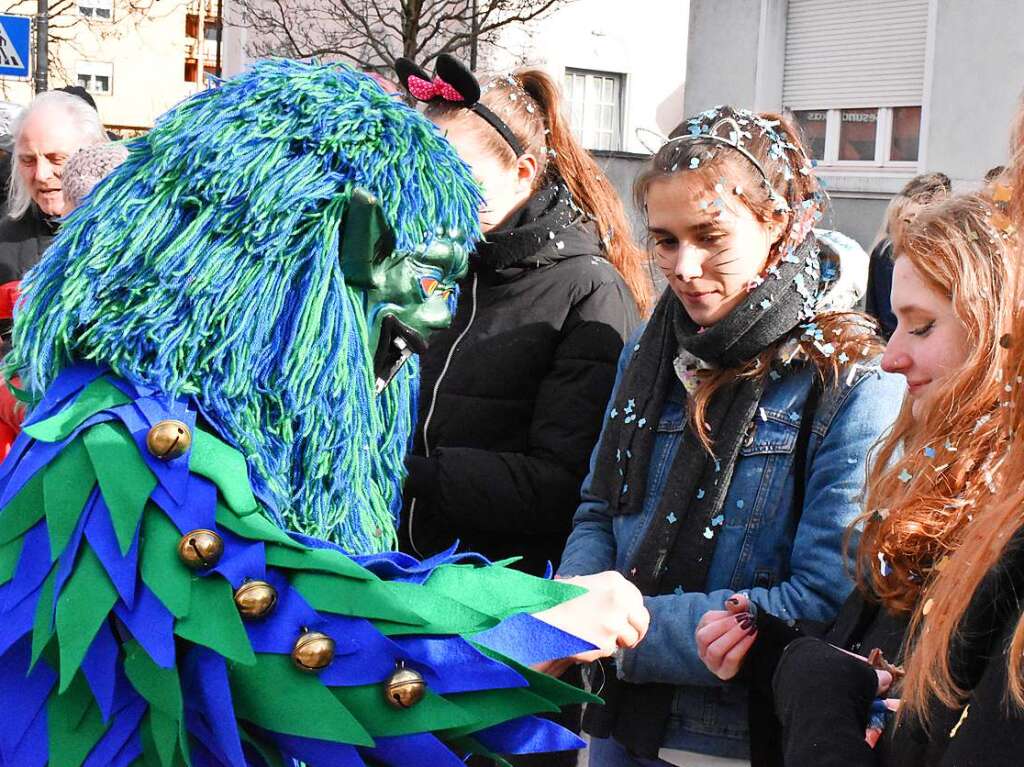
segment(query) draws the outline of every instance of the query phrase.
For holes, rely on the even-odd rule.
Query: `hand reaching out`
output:
[[[598,649],[544,665],[539,669],[547,673],[557,674],[573,662],[588,662],[612,655],[619,648],[634,648],[642,641],[648,629],[650,618],[639,590],[618,572],[608,571],[592,575],[567,578],[563,580],[587,589],[587,593],[535,615],[539,619],[596,645]]]

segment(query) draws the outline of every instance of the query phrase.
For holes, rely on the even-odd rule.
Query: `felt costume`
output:
[[[185,101],[129,146],[129,158],[69,218],[45,260],[26,277],[11,362],[34,401],[23,431],[0,471],[0,703],[8,714],[0,725],[0,765],[150,765],[459,765],[466,754],[528,753],[579,747],[578,739],[536,715],[585,696],[527,666],[592,648],[530,615],[579,594],[581,590],[448,551],[424,563],[391,551],[416,378],[415,364],[401,365],[448,316],[477,228],[478,191],[467,168],[426,120],[347,67],[274,61]]]

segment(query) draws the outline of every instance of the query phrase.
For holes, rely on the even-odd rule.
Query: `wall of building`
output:
[[[1024,85],[1024,4],[1018,0],[944,0],[935,3],[933,58],[929,80],[923,144],[925,148],[924,170],[942,170],[960,186],[976,185],[989,167],[1007,162],[1010,126]]]
[[[58,19],[58,26],[73,23],[61,36],[67,35],[70,40],[50,43],[51,66],[49,80],[49,88],[76,84],[79,61],[106,62],[113,64],[110,94],[92,93],[104,124],[135,128],[151,127],[156,117],[193,92],[197,86],[184,81],[185,37],[185,20],[189,4],[188,0],[152,0],[140,12],[129,12],[125,3],[115,0],[113,21],[89,20],[75,15]],[[0,78],[0,98],[19,104],[27,104],[34,93],[31,79]],[[14,12],[28,15],[34,12],[35,2],[21,4]]]
[[[629,4],[629,12],[624,14],[622,0],[574,0],[526,27],[509,28],[503,36],[501,47],[490,55],[488,66],[500,71],[525,63],[541,65],[561,80],[566,67],[625,74],[623,151],[646,152],[653,139],[638,137],[638,131],[648,130],[665,135],[682,119],[689,15],[687,0],[635,0]]]
[[[855,172],[825,167],[818,170],[833,198],[833,224],[869,248],[879,228],[889,198],[916,172],[940,170],[950,175],[957,190],[976,187],[989,167],[1006,162],[1009,128],[1024,82],[1024,4],[1018,0],[931,0],[920,158],[917,169]],[[691,0],[685,103],[686,114],[692,114],[713,105],[727,102],[762,110],[779,111],[782,107],[782,79],[785,50],[786,0]]]

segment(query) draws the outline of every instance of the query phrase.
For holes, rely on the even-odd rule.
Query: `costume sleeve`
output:
[[[572,310],[567,321],[567,331],[557,349],[552,366],[539,386],[529,433],[529,448],[523,454],[446,446],[436,451],[437,471],[436,493],[431,504],[438,515],[454,529],[567,538],[590,454],[601,428],[603,414],[615,377],[615,365],[627,334],[636,322],[636,311],[625,287],[617,281],[601,284]]]
[[[496,566],[478,567],[445,555],[423,563],[395,553],[354,559],[331,545],[288,534],[271,522],[253,496],[242,455],[197,424],[192,405],[79,367],[59,378],[32,415],[0,473],[0,705],[13,715],[0,723],[0,763],[26,765],[285,765],[296,759],[313,767],[341,765],[461,765],[464,755],[526,753],[580,747],[579,739],[536,715],[592,696],[532,671],[528,665],[591,647],[530,616],[578,594],[579,590]],[[162,453],[157,437],[169,421],[191,438],[183,454]],[[424,695],[407,709],[389,698],[401,670],[405,688]]]

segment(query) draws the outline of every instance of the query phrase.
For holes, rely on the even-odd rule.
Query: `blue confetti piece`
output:
[[[684,589],[680,586],[676,586],[673,592],[674,594],[678,596],[682,596],[685,594]]]
[[[709,540],[713,538],[714,532],[710,527],[706,527],[703,533],[704,537]]]
[[[738,499],[740,500],[737,500],[735,506],[739,509],[743,509],[745,505],[745,501],[743,499]]]
[[[637,423],[638,428],[642,428],[646,425],[647,421],[647,419],[645,418],[641,418]]]
[[[936,452],[934,448],[929,446],[924,449],[924,453],[926,457],[930,458],[934,458],[936,456]]]
[[[883,577],[887,577],[891,572],[891,568],[885,557],[885,555],[880,551],[877,556],[879,561],[879,568],[880,572]]]
[[[788,417],[791,422],[795,423],[800,420],[800,414],[795,411],[790,412]]]
[[[759,304],[761,308],[762,309],[766,310],[770,308],[772,304],[770,300],[766,299],[764,299]]]
[[[910,481],[914,477],[907,470],[906,468],[903,468],[898,476],[898,478],[901,482],[906,483]]]
[[[669,523],[670,524],[674,524],[677,520],[678,519],[674,513],[675,512],[670,512],[667,516],[666,518]]]
[[[629,492],[629,487],[628,483],[625,483],[622,488],[621,495],[625,495]]]
[[[697,169],[699,165],[699,158],[695,157],[690,159],[689,164],[689,169]]]
[[[706,494],[704,489],[703,488],[699,488],[696,496],[698,500],[700,500],[704,498]]]
[[[610,411],[609,415],[609,419],[615,419],[618,415],[618,410],[614,408]]]
[[[630,414],[632,415],[627,415],[624,419],[624,423],[630,423],[637,419],[636,418],[635,414]]]
[[[770,371],[769,376],[772,380],[777,381],[781,379],[781,374],[774,369]]]
[[[720,514],[711,520],[711,524],[715,527],[720,526],[724,523],[724,515]]]

